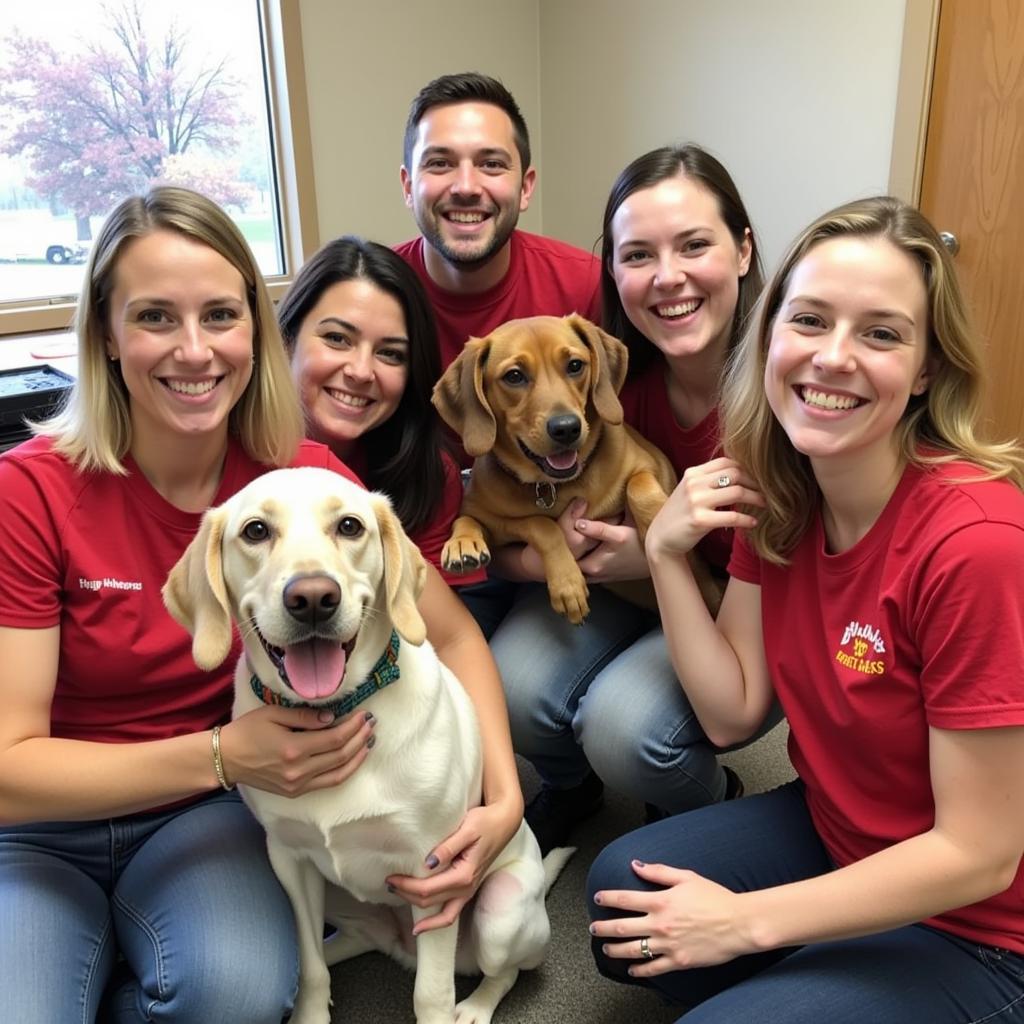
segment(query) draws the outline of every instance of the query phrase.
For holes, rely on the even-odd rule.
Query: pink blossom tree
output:
[[[170,180],[174,165],[187,169],[200,154],[233,146],[237,129],[244,123],[238,106],[239,82],[228,73],[227,60],[198,65],[188,59],[188,34],[173,23],[158,40],[150,38],[138,0],[108,10],[108,24],[94,39],[83,39],[81,52],[61,52],[45,39],[28,37],[15,31],[6,38],[9,60],[0,70],[0,102],[9,112],[9,122],[0,128],[0,150],[12,155],[23,154],[29,165],[26,185],[75,213],[80,241],[90,238],[89,216],[106,213],[121,197],[156,180]],[[237,202],[240,186],[221,175],[206,174],[214,201]]]
[[[161,170],[155,183],[180,185],[206,195],[223,207],[233,206],[243,211],[257,199],[256,188],[250,183],[241,180],[240,163],[193,151],[181,154],[169,155],[164,158]]]

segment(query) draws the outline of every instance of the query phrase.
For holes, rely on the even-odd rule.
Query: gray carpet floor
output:
[[[495,1013],[494,1024],[574,1024],[671,1024],[679,1015],[648,992],[611,982],[598,975],[591,960],[583,893],[588,867],[596,855],[610,840],[642,824],[643,808],[641,804],[608,793],[605,808],[573,837],[579,848],[550,893],[547,904],[552,926],[552,941],[548,958],[539,969],[523,974]],[[332,971],[333,1024],[360,1022],[376,1024],[413,1024],[414,1018],[412,1007],[413,975],[383,955],[373,952],[335,966]],[[768,790],[794,777],[785,746],[788,730],[783,722],[751,746],[722,755],[721,761],[737,769],[749,794]],[[521,761],[523,788],[528,798],[537,788],[537,779],[531,768]],[[466,997],[474,988],[476,979],[458,978],[458,998]]]

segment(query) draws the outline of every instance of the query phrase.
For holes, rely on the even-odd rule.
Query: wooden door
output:
[[[1024,443],[1024,4],[1019,0],[941,0],[936,58],[925,150],[920,207],[939,230],[954,233],[960,245],[956,260],[978,329],[987,345],[990,396],[986,410],[986,434],[996,439],[1016,438]]]

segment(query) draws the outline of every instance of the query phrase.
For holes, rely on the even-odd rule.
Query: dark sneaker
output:
[[[727,766],[722,766],[726,776],[726,790],[724,798],[727,801],[742,798],[745,793],[745,787],[742,779],[735,770]]]
[[[568,840],[574,827],[598,812],[603,805],[603,783],[595,773],[590,773],[582,783],[568,789],[555,789],[545,784],[525,809],[525,819],[537,838],[543,856],[555,848],[568,845]]]
[[[731,768],[727,766],[722,766],[726,777],[726,790],[723,800],[726,801],[741,798],[746,791],[741,777]],[[651,824],[670,816],[668,812],[648,802],[645,806],[645,824]]]

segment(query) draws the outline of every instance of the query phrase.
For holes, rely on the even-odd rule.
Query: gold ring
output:
[[[655,958],[656,954],[650,949],[649,942],[649,937],[642,937],[640,941],[640,952],[642,957],[649,960]]]

